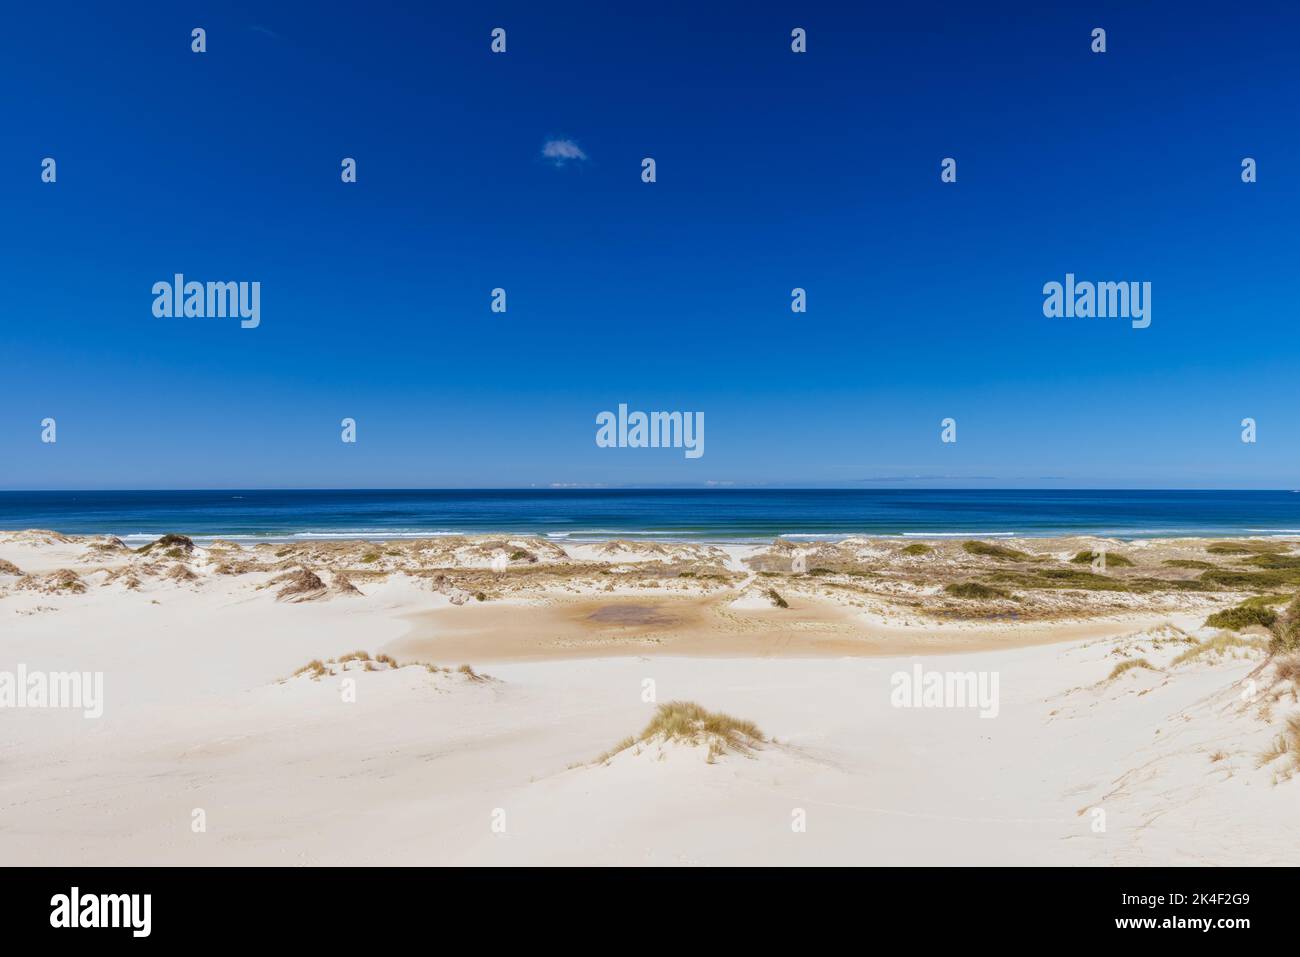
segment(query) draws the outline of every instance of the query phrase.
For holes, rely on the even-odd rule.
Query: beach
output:
[[[1300,540],[1283,537],[1115,539],[1086,536],[915,539],[849,536],[830,541],[686,542],[642,539],[570,542],[534,535],[458,535],[378,541],[238,542],[173,535],[130,546],[114,537],[29,530],[0,533],[0,674],[101,675],[95,708],[33,704],[0,708],[0,857],[10,864],[346,865],[369,864],[792,864],[1293,865],[1300,862],[1295,773],[1299,748],[1296,656],[1279,650],[1266,613],[1286,617]],[[689,701],[712,716],[671,722],[661,707]]]

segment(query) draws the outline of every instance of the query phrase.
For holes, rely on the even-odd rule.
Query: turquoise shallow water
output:
[[[285,490],[0,492],[0,529],[47,528],[74,534],[109,533],[136,541],[167,532],[235,539],[388,538],[511,532],[578,540],[649,537],[686,540],[739,541],[777,537],[830,538],[853,534],[941,536],[1098,534],[1125,537],[1300,534],[1300,493],[1285,491],[1228,491],[835,489],[691,490],[563,490]]]

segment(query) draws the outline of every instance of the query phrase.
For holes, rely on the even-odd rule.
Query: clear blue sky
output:
[[[558,483],[1258,487],[1300,486],[1296,372],[1300,200],[1291,167],[1300,159],[1300,14],[1291,3],[1217,4],[930,4],[847,11],[820,4],[287,4],[9,4],[0,33],[3,356],[0,488],[511,486]],[[1141,331],[1120,320],[1044,319],[1041,286],[1070,270],[1082,279],[1151,281],[1153,325]],[[179,271],[191,279],[261,281],[261,328],[243,331],[236,320],[154,318],[150,287]],[[596,448],[594,415],[617,406],[705,412],[707,453]],[[541,155],[548,139],[576,142],[587,158],[558,166]],[[358,159],[359,183],[340,183],[341,157]],[[508,53],[489,53],[489,31],[507,28]],[[808,29],[808,54],[790,53],[792,27]],[[494,286],[508,289],[508,314],[488,311]],[[339,442],[342,417],[358,420],[358,444]],[[958,443],[940,444],[940,419],[958,420]],[[1242,157],[1258,159],[1259,183],[1240,182]],[[40,443],[40,420],[57,418],[58,444]],[[790,313],[792,287],[808,289],[808,313]],[[1259,443],[1240,442],[1240,420],[1258,419]],[[641,157],[657,158],[658,183],[640,182]],[[1108,30],[1108,53],[1089,52],[1092,27]],[[959,182],[941,184],[938,164],[955,156]],[[208,53],[190,53],[192,27],[207,29]],[[44,156],[58,160],[57,184],[39,182]]]

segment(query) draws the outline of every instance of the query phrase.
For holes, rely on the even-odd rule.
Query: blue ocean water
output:
[[[742,541],[782,536],[811,539],[863,534],[918,537],[1089,534],[1128,537],[1300,534],[1300,492],[1282,491],[971,490],[908,489],[612,490],[541,489],[537,490],[400,490],[0,491],[0,529],[48,528],[71,534],[113,534],[134,542],[171,532],[236,540],[304,540],[316,538],[394,538],[501,532],[538,534],[558,539],[656,538],[677,540]]]

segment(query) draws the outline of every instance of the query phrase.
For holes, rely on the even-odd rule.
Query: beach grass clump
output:
[[[1287,654],[1300,651],[1300,593],[1298,593],[1288,606],[1277,618],[1270,629],[1272,636],[1269,646],[1270,653],[1274,655]]]
[[[165,550],[167,557],[179,557],[193,551],[195,546],[191,538],[182,534],[168,533],[155,540],[136,549],[137,554],[145,555],[150,553],[155,549]]]
[[[971,600],[1011,599],[1011,594],[1005,590],[976,582],[962,582],[945,585],[944,592],[953,597]]]
[[[1004,561],[1038,561],[1036,557],[1020,550],[982,541],[969,540],[962,543],[963,549],[969,554]]]
[[[1165,566],[1175,568],[1194,570],[1204,570],[1218,567],[1212,563],[1198,560],[1180,559],[1166,559],[1161,563]]]
[[[1277,679],[1283,681],[1290,681],[1294,684],[1300,685],[1300,654],[1292,654],[1277,659],[1275,663],[1275,674]]]
[[[363,554],[360,558],[360,562],[368,564],[378,561],[381,557],[380,553],[376,551],[371,551]]]
[[[694,702],[672,701],[659,706],[653,718],[637,736],[626,738],[593,762],[603,764],[619,753],[640,744],[649,744],[655,742],[676,742],[694,746],[708,744],[708,763],[714,763],[715,758],[728,751],[745,753],[767,740],[761,731],[753,722],[741,720],[723,713],[711,712]]]
[[[901,554],[913,556],[919,556],[928,554],[934,551],[932,547],[924,543],[917,542],[908,545],[901,550]]]
[[[1279,759],[1289,757],[1290,763],[1283,771],[1284,776],[1289,778],[1300,769],[1300,714],[1294,714],[1288,717],[1284,729],[1274,740],[1270,747],[1260,755],[1257,763],[1259,767],[1265,767],[1272,764]]]
[[[788,602],[774,589],[767,589],[767,595],[778,608],[785,609],[789,608]]]
[[[1100,553],[1086,550],[1078,552],[1071,560],[1071,564],[1090,565],[1100,556],[1104,556],[1104,567],[1134,567],[1135,563],[1130,559],[1121,554],[1108,552]]]
[[[1230,631],[1221,631],[1212,638],[1186,650],[1172,661],[1171,667],[1197,660],[1208,655],[1219,656],[1229,654],[1237,655],[1234,649],[1243,649],[1264,650],[1267,646],[1267,642],[1260,638],[1242,637]]]
[[[308,674],[312,680],[318,680],[322,677],[328,674],[332,675],[334,672],[327,667],[325,663],[318,659],[314,659],[303,666],[294,671],[292,677],[297,677],[304,674]]]
[[[1136,669],[1157,670],[1146,658],[1136,658],[1121,662],[1114,667],[1107,679],[1108,681],[1113,680],[1122,675],[1132,670]]]

